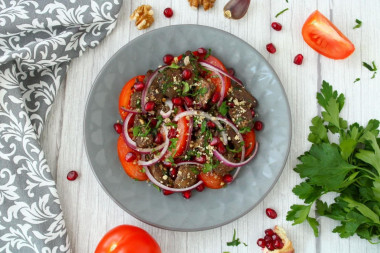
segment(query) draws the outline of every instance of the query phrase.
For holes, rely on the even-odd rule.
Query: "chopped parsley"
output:
[[[236,236],[236,229],[234,229],[234,231],[233,238],[231,242],[227,242],[227,246],[237,246],[241,244],[242,243],[238,237],[237,239]],[[245,243],[243,243],[245,246],[249,246]]]
[[[226,102],[227,101],[223,101],[223,103],[221,105],[218,109],[219,113],[224,116],[226,116],[229,108]]]
[[[361,80],[359,79],[361,78],[356,78],[354,82],[355,83]]]
[[[372,66],[369,64],[365,62],[363,62],[363,66],[367,68],[369,71],[373,72],[373,74],[371,78],[372,79],[374,79],[377,73],[377,68],[374,61],[372,61]]]
[[[230,152],[235,153],[240,153],[242,150],[243,145],[244,147],[244,142],[242,142],[242,146],[241,144],[240,148],[236,149],[232,149],[227,146],[226,145],[226,149]]]
[[[161,192],[161,188],[160,188],[154,184],[151,185],[158,190],[160,192]]]
[[[204,133],[206,130],[207,122],[205,121],[203,121],[201,125],[201,133]]]
[[[251,130],[252,129],[248,127],[244,127],[240,129],[239,128],[239,132],[243,134],[246,133],[250,132]]]
[[[176,147],[178,140],[178,138],[173,138],[169,140],[171,141],[171,143],[169,147],[170,150],[174,150]]]
[[[170,66],[168,67],[174,69],[179,69],[180,67],[180,66],[173,62],[172,62]]]
[[[285,12],[289,10],[289,8],[287,8],[283,10],[276,14],[275,17],[276,18]]]
[[[355,20],[356,24],[353,28],[354,29],[360,28],[362,24],[362,21],[358,19]]]
[[[200,172],[197,168],[193,167],[190,167],[190,170],[196,175],[198,175]]]
[[[208,163],[204,164],[203,171],[203,173],[207,173],[210,172],[220,164],[220,161],[215,161],[215,163]]]
[[[211,51],[213,50],[209,49],[208,50],[208,51],[204,58],[205,59],[206,59],[211,55]]]
[[[187,94],[190,90],[190,86],[188,82],[182,81],[183,87],[182,92],[182,96],[186,96]]]
[[[205,87],[202,87],[198,89],[193,93],[188,95],[190,95],[194,97],[198,96],[199,95],[203,95],[207,93],[208,91],[209,90]]]
[[[173,128],[177,128],[177,124],[173,122],[169,122],[164,124],[167,126],[172,126]]]

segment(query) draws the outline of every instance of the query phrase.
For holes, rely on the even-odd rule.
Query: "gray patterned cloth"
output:
[[[70,252],[70,245],[54,180],[51,174],[43,151],[40,146],[39,139],[52,104],[68,68],[71,59],[80,56],[87,48],[95,47],[116,26],[116,19],[121,6],[121,0],[0,0],[0,252]],[[78,85],[68,83],[65,85]]]

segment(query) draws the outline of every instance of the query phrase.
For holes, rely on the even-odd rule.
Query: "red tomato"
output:
[[[176,152],[173,157],[177,157],[182,155],[186,148],[188,139],[189,131],[189,120],[186,119],[186,117],[182,117],[177,123],[177,130],[179,135],[177,143],[176,148],[175,147]],[[181,107],[179,105],[178,109],[178,113],[184,112],[185,110]]]
[[[118,140],[117,147],[119,159],[125,172],[127,173],[127,175],[134,179],[141,180],[139,181],[144,181],[148,179],[147,175],[143,172],[143,168],[142,166],[137,164],[137,160],[141,159],[139,153],[133,150],[126,144],[124,139],[122,135],[120,135]],[[125,159],[126,154],[128,153],[131,152],[135,153],[137,157],[135,161],[131,162],[127,162]]]
[[[128,225],[120,225],[107,232],[101,240],[96,248],[95,253],[157,253],[161,253],[161,250],[158,244],[153,237],[144,230],[140,228],[134,226]]]
[[[130,103],[131,95],[132,95],[134,91],[133,86],[136,82],[136,78],[139,81],[143,81],[145,76],[144,75],[140,75],[135,77],[134,77],[127,82],[124,86],[120,94],[119,99],[119,112],[121,116],[122,119],[124,120],[128,114],[129,113],[122,110],[121,111],[121,107],[130,108]]]
[[[227,70],[223,63],[217,58],[214,56],[211,55],[204,59],[204,61],[216,67],[227,72]],[[215,72],[212,72],[206,76],[206,79],[210,78],[212,82],[212,83],[216,85],[216,92],[220,92],[222,86],[220,78],[219,78]],[[221,75],[224,80],[225,84],[225,88],[224,97],[226,96],[231,86],[231,81],[228,77]]]
[[[252,129],[251,131],[247,133],[242,135],[244,141],[244,145],[246,150],[245,158],[247,158],[253,151],[254,150],[256,141],[255,140],[255,131]]]
[[[311,14],[305,22],[302,29],[302,35],[306,43],[315,50],[319,53],[329,58],[334,59],[344,59],[351,55],[354,52],[355,48],[349,39],[339,31],[339,29],[333,24],[322,14],[317,10]]]
[[[203,172],[199,174],[199,179],[203,181],[205,186],[212,189],[219,189],[223,187],[224,185],[223,178],[211,172],[205,173],[203,173]]]

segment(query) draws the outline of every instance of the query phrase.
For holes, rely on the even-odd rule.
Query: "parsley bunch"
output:
[[[358,236],[371,242],[379,242],[380,236],[380,155],[379,120],[370,120],[365,128],[357,123],[348,125],[346,120],[342,119],[339,114],[343,107],[345,100],[344,95],[334,91],[331,85],[324,81],[321,90],[317,95],[318,102],[323,108],[322,115],[313,118],[308,140],[313,143],[310,149],[298,158],[301,162],[294,169],[305,181],[293,188],[293,192],[304,201],[305,205],[292,205],[286,220],[293,221],[293,225],[307,221],[313,229],[315,236],[318,236],[318,221],[314,218],[309,216],[312,205],[315,203],[317,213],[321,216],[325,216],[341,222],[332,232],[338,233],[343,238],[350,237],[356,233]],[[320,200],[321,196],[332,191],[338,195],[330,205]],[[329,140],[336,133],[339,137],[339,143],[335,143]]]

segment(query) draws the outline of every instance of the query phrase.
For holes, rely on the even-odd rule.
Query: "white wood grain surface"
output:
[[[351,122],[357,121],[364,124],[371,118],[380,118],[380,75],[374,79],[370,79],[373,74],[361,66],[362,61],[370,62],[374,60],[380,64],[380,32],[379,25],[380,1],[376,0],[357,1],[333,0],[318,1],[288,0],[252,0],[247,16],[237,21],[223,18],[222,9],[227,0],[217,0],[214,8],[206,12],[201,9],[197,11],[190,8],[186,0],[126,0],[123,5],[116,28],[96,49],[88,51],[81,57],[73,61],[52,110],[41,142],[47,155],[48,162],[55,176],[73,251],[81,253],[93,252],[98,242],[106,231],[119,224],[132,224],[143,228],[153,235],[161,246],[162,252],[173,253],[221,253],[225,251],[236,253],[261,252],[255,241],[263,235],[264,230],[277,224],[284,226],[294,244],[296,252],[307,253],[326,253],[330,252],[369,253],[380,252],[380,245],[371,245],[367,242],[356,237],[342,239],[331,231],[338,223],[324,218],[319,219],[321,226],[321,234],[319,238],[315,238],[310,227],[305,224],[293,226],[284,219],[291,204],[301,203],[290,190],[301,181],[293,169],[297,162],[297,157],[310,147],[307,138],[310,119],[320,111],[314,96],[321,86],[322,79],[328,81],[338,90],[346,95],[346,104],[342,114]],[[106,62],[117,50],[129,41],[146,32],[137,30],[129,20],[129,16],[136,7],[143,3],[152,5],[155,12],[155,23],[147,31],[165,26],[177,24],[198,24],[212,26],[229,32],[245,40],[260,52],[274,68],[281,79],[289,99],[292,114],[293,136],[290,154],[284,170],[278,182],[262,203],[242,218],[222,227],[206,231],[189,233],[168,231],[147,225],[130,216],[114,203],[101,188],[92,172],[84,150],[83,137],[83,120],[86,100],[95,77]],[[334,61],[319,55],[305,44],[301,35],[301,28],[308,15],[317,8],[333,21],[336,26],[355,44],[356,50],[352,56],[342,61]],[[225,243],[231,240],[234,228],[242,242],[246,242],[249,246],[229,247]],[[279,217],[275,220],[267,219],[263,211],[269,206],[278,211]],[[81,176],[74,182],[66,181],[66,173],[71,170],[77,170]],[[305,58],[302,66],[292,64],[294,56],[301,52]],[[277,53],[271,56],[264,47],[271,41],[277,48]],[[165,18],[162,13],[165,7],[172,7],[175,15],[170,19]],[[272,21],[279,21],[283,26],[283,31],[277,32],[269,27]],[[364,22],[361,28],[353,30],[356,17]],[[274,15],[286,7],[290,9],[276,19]],[[359,83],[352,83],[358,77],[362,78]]]

